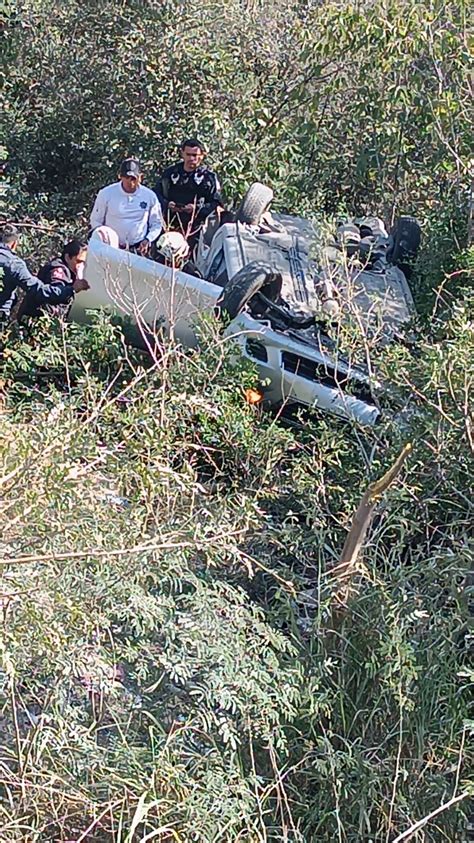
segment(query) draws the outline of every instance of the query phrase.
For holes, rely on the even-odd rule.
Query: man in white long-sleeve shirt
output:
[[[148,255],[152,243],[156,240],[163,228],[163,218],[160,204],[154,191],[141,184],[141,170],[138,160],[130,158],[124,160],[121,165],[119,175],[120,180],[101,189],[97,195],[90,219],[91,229],[104,225],[113,229],[118,235],[120,246],[144,255]]]

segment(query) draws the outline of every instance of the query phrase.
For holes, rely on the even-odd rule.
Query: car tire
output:
[[[390,263],[399,267],[407,274],[410,270],[411,265],[418,253],[421,240],[421,229],[419,224],[415,218],[407,216],[403,216],[397,220],[391,232],[390,237],[391,242],[387,252],[387,261]]]
[[[268,209],[273,199],[274,195],[272,189],[265,185],[257,182],[251,185],[244,197],[237,212],[236,218],[238,222],[245,223],[251,225],[258,225],[263,215]]]
[[[277,301],[281,293],[282,279],[280,274],[275,272],[269,264],[254,262],[247,265],[237,272],[226,284],[216,304],[218,315],[227,314],[228,318],[232,319],[239,315],[250,301],[258,292],[262,292],[265,296],[273,301]]]

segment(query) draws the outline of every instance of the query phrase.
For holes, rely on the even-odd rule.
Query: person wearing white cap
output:
[[[151,245],[160,234],[163,228],[163,217],[160,204],[155,193],[141,183],[142,173],[137,159],[129,158],[122,162],[119,173],[119,181],[104,187],[97,195],[90,218],[91,230],[101,226],[106,226],[114,230],[117,234],[120,246],[143,255],[149,255]]]

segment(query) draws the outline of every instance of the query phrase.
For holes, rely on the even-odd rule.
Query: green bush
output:
[[[0,443],[3,517],[1,603],[0,840],[131,843],[137,841],[386,843],[458,795],[464,799],[438,814],[414,838],[434,842],[462,840],[472,770],[469,648],[472,634],[472,531],[473,421],[472,255],[465,251],[470,145],[467,7],[464,2],[337,3],[229,2],[68,2],[27,0],[4,4],[2,33],[4,110],[0,146],[11,164],[2,192],[1,217],[20,221],[24,235],[22,250],[34,269],[66,239],[85,230],[95,191],[113,179],[123,155],[139,154],[148,179],[173,159],[182,136],[202,135],[231,204],[258,178],[274,187],[276,208],[310,215],[377,212],[390,224],[399,213],[416,213],[423,226],[423,245],[412,280],[418,310],[414,342],[378,351],[373,361],[385,385],[386,420],[372,432],[317,414],[296,431],[244,401],[244,389],[255,384],[255,373],[209,325],[203,323],[200,350],[187,352],[166,342],[154,363],[124,341],[130,327],[99,314],[91,326],[61,325],[46,318],[2,337]],[[384,472],[408,440],[414,447],[401,476],[378,507],[343,612],[336,611],[339,586],[335,568],[356,507],[369,483]],[[356,337],[346,330],[340,341],[353,355],[362,352]]]
[[[121,330],[102,315],[92,327],[44,325],[42,335],[10,342],[4,368],[8,394],[1,424],[4,498],[3,579],[3,663],[2,778],[5,796],[2,840],[144,840],[149,833],[162,840],[282,840],[380,839],[436,808],[452,790],[459,768],[459,788],[465,787],[468,702],[463,686],[464,632],[469,619],[462,581],[473,559],[466,528],[472,510],[467,492],[472,465],[467,458],[462,391],[472,354],[472,338],[464,313],[457,311],[439,327],[438,343],[424,348],[418,361],[386,351],[386,371],[398,374],[396,387],[412,394],[412,381],[423,397],[408,429],[390,431],[391,423],[372,436],[317,415],[299,434],[283,427],[243,400],[255,374],[204,324],[202,350],[184,354],[167,346],[159,366],[145,366],[143,358],[123,345]],[[377,513],[351,600],[341,625],[332,633],[333,568],[360,494],[398,449],[400,436],[414,438],[415,448],[406,474]],[[430,840],[455,839],[462,825],[462,805],[439,816]],[[53,377],[37,387],[38,371]]]
[[[38,213],[67,227],[77,214],[76,225],[89,213],[96,190],[115,178],[120,158],[131,153],[142,157],[148,181],[176,156],[176,146],[182,138],[198,132],[209,146],[211,163],[219,170],[229,202],[237,200],[254,179],[269,182],[281,209],[335,212],[343,206],[353,212],[380,212],[389,224],[398,213],[417,213],[428,235],[434,226],[439,248],[439,217],[446,219],[446,208],[466,209],[471,145],[469,70],[465,3],[391,1],[362,8],[350,2],[288,5],[279,1],[219,4],[209,0],[195,8],[183,3],[126,1],[117,14],[116,5],[108,0],[95,4],[71,2],[66,6],[53,0],[29,0],[18,7],[8,4],[4,34],[6,118],[0,140],[11,158],[11,175],[8,205],[16,217]],[[464,235],[458,224],[444,226],[441,235],[448,251],[458,250]]]

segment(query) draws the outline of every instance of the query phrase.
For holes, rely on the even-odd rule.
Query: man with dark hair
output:
[[[90,218],[90,223],[92,230],[102,225],[112,228],[118,236],[120,246],[143,255],[148,255],[151,245],[161,233],[163,226],[163,217],[160,204],[152,190],[141,184],[142,174],[139,162],[135,159],[129,158],[122,161],[119,173],[119,181],[111,184],[100,190],[96,198]]]
[[[220,185],[216,174],[203,164],[206,153],[204,146],[197,138],[186,138],[180,146],[181,161],[165,169],[155,185],[155,191],[160,201],[163,212],[171,227],[180,230],[191,242],[195,242],[204,220],[223,203],[220,193]]]
[[[75,292],[74,285],[78,279],[83,279],[83,273],[87,250],[86,243],[78,239],[73,239],[64,246],[60,256],[52,259],[38,271],[38,278],[46,284],[60,288],[72,289],[72,295],[66,303],[52,304],[45,303],[40,300],[35,292],[28,292],[19,310],[18,316],[19,320],[24,316],[36,317],[45,312],[65,320],[73,303]]]
[[[39,278],[31,275],[24,261],[15,254],[20,235],[18,230],[12,225],[4,225],[0,235],[0,321],[5,321],[9,318],[16,299],[16,292],[19,287],[28,294],[33,294],[40,305],[48,305],[67,304],[76,292],[89,289],[89,285],[85,279],[76,277],[72,285],[59,285],[52,283],[46,283]]]

